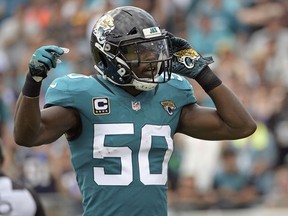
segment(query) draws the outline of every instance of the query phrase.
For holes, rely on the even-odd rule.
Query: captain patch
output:
[[[102,98],[94,98],[92,99],[93,111],[94,114],[97,115],[110,114],[110,103],[109,98],[104,97]]]

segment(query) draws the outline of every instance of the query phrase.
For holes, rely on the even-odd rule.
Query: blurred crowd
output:
[[[258,126],[257,131],[250,137],[234,141],[209,142],[186,137],[180,134],[175,137],[175,150],[169,165],[169,203],[171,207],[203,209],[224,209],[247,208],[259,205],[288,207],[288,0],[282,0],[138,0],[1,0],[0,5],[0,112],[1,138],[5,145],[6,160],[4,170],[12,177],[32,186],[39,193],[57,193],[74,198],[80,202],[81,198],[70,162],[68,145],[64,137],[52,144],[34,148],[17,147],[13,139],[13,116],[17,98],[21,90],[27,70],[27,65],[33,52],[40,46],[52,44],[69,48],[70,52],[61,59],[62,63],[52,70],[43,84],[41,92],[41,102],[48,87],[54,78],[73,72],[89,75],[95,73],[90,52],[90,37],[92,26],[103,12],[120,5],[132,5],[140,7],[151,13],[162,27],[176,35],[187,39],[198,52],[205,56],[213,56],[214,62],[211,67],[224,82],[235,91],[257,122]],[[214,105],[197,83],[191,80],[199,104],[213,107]]]

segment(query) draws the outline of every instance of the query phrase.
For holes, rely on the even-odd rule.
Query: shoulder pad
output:
[[[179,89],[191,89],[192,87],[191,85],[185,77],[172,73],[170,81],[169,80],[168,84]]]
[[[92,80],[90,76],[81,75],[81,74],[72,73],[65,76],[56,78],[51,84],[50,83],[49,89],[51,88],[65,91],[69,90],[73,90],[77,91],[78,90],[85,89],[89,86],[87,82],[89,79]]]

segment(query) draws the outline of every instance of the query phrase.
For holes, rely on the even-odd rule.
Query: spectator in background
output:
[[[287,164],[288,160],[288,108],[288,92],[286,92],[281,104],[280,108],[274,113],[268,121],[268,126],[269,128],[272,132],[274,136],[276,141],[277,151],[278,158],[276,166],[279,167],[283,166],[283,165]]]
[[[191,25],[191,23],[188,18],[188,24],[189,28],[187,28],[187,37],[191,44],[202,53],[207,54],[215,53],[217,47],[220,40],[222,40],[225,38],[229,38],[233,37],[229,31],[229,30],[224,29],[219,29],[218,26],[214,25],[213,21],[213,17],[209,14],[204,14],[196,18],[195,24]],[[205,41],[205,43],[202,42]]]
[[[8,120],[8,116],[9,116],[8,114],[7,107],[2,98],[1,96],[0,99],[0,137],[3,137],[3,134],[4,136],[6,124]]]
[[[231,142],[229,147],[234,149],[236,153],[238,166],[241,171],[250,174],[253,172],[253,166],[260,161],[269,169],[274,168],[277,158],[277,152],[274,137],[268,129],[264,123],[258,122],[257,125],[257,129],[254,134],[247,138],[236,140]]]
[[[279,0],[246,0],[246,2],[241,9],[237,11],[236,16],[238,22],[242,23],[243,26],[246,26],[246,28],[248,35],[258,30],[264,26],[265,22],[269,21],[272,17],[278,16],[282,14],[283,15],[284,13],[286,0],[283,1]],[[242,3],[245,0],[241,0]]]
[[[237,25],[236,20],[234,16],[234,7],[241,7],[239,6],[232,6],[226,9],[226,5],[223,0],[212,0],[210,1],[200,1],[194,10],[188,14],[187,21],[187,39],[200,53],[209,54],[215,53],[217,49],[219,43],[224,40],[234,40],[235,34],[237,30]]]
[[[265,81],[274,85],[282,85],[287,88],[288,84],[288,75],[287,71],[288,63],[288,28],[284,26],[283,19],[284,11],[280,5],[278,5],[278,12],[267,17],[263,22],[263,26],[258,30],[252,33],[247,42],[246,51],[246,58],[251,59],[256,55],[256,56],[261,54],[264,59],[264,65],[262,74]],[[264,10],[263,13],[267,13]]]
[[[45,216],[45,212],[40,199],[36,193],[31,189],[29,189],[19,184],[7,176],[6,177],[2,171],[2,168],[4,164],[4,154],[2,148],[2,143],[0,143],[0,215],[10,215],[41,216]]]
[[[286,208],[288,205],[288,174],[287,163],[286,165],[280,166],[276,169],[272,190],[268,196],[267,196],[265,201],[264,199],[264,205],[270,207],[278,207],[278,208],[282,207]]]
[[[255,188],[250,184],[250,181],[247,175],[241,172],[237,165],[237,157],[236,153],[233,149],[225,146],[221,155],[221,166],[220,168],[214,177],[214,181],[213,186],[218,199],[216,207],[222,209],[234,209],[252,207],[257,200],[257,196]]]
[[[234,40],[224,39],[218,43],[216,48],[215,53],[217,57],[215,61],[216,61],[216,65],[215,70],[220,77],[226,81],[230,83],[236,82],[238,83],[230,86],[238,88],[247,88],[247,86],[254,86],[257,81],[257,76],[253,73],[251,65],[246,61],[238,55],[238,48]]]
[[[274,178],[275,173],[273,169],[268,167],[267,165],[267,161],[264,160],[266,159],[258,159],[253,165],[252,163],[251,181],[254,186],[258,196],[259,196],[259,202],[263,202],[270,193],[272,190],[272,189]]]
[[[55,177],[53,174],[54,169],[50,165],[54,159],[51,153],[50,146],[46,146],[43,148],[29,150],[25,148],[20,150],[18,156],[20,156],[18,159],[20,163],[20,167],[22,170],[22,174],[19,178],[26,184],[31,186],[37,193],[56,193],[58,190],[58,185]]]
[[[274,171],[273,170],[277,160],[277,149],[274,137],[267,127],[267,125],[261,122],[258,117],[257,128],[254,134],[247,138],[242,139],[238,140],[232,141],[228,144],[228,147],[233,149],[236,155],[235,155],[238,168],[241,172],[246,174],[250,179],[251,182],[254,187],[259,199],[261,198],[261,202],[270,192],[272,187]]]

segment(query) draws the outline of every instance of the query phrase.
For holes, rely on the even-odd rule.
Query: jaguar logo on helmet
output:
[[[114,20],[112,16],[108,14],[107,14],[103,16],[98,20],[98,21],[95,26],[93,30],[93,34],[97,37],[99,43],[103,45],[106,40],[106,35],[112,31],[115,27],[114,22]]]

